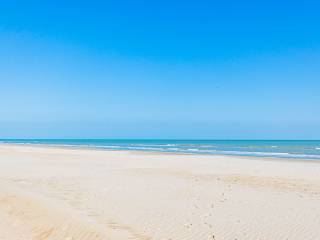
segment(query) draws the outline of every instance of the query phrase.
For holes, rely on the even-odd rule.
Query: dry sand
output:
[[[320,166],[318,162],[307,161],[259,159],[239,157],[162,154],[137,152],[58,148],[39,146],[26,146],[0,145],[0,240],[51,240],[154,239],[172,240],[185,239],[205,240],[209,239],[222,240],[259,240],[290,239],[295,240],[320,239]]]

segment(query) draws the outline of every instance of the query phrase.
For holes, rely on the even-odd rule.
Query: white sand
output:
[[[241,240],[246,239],[258,240],[290,239],[295,240],[320,239],[320,164],[312,161],[295,161],[213,156],[181,155],[117,151],[104,151],[84,149],[51,148],[47,147],[0,145],[0,240],[82,240],[119,239],[164,239],[168,240],[191,239]]]

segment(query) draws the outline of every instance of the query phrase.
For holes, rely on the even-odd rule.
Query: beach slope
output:
[[[55,147],[1,144],[0,149],[0,240],[68,240],[141,239],[177,240],[182,239],[248,240],[292,239],[297,240],[320,239],[320,164],[315,161],[306,161],[275,159],[261,159],[245,157],[149,153],[145,152],[111,151]]]

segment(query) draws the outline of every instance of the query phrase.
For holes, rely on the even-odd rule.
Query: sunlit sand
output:
[[[278,239],[311,240],[320,239],[320,164],[315,161],[305,161],[273,159],[258,159],[245,157],[215,156],[117,151],[105,151],[90,149],[83,149],[37,146],[0,145],[0,240],[52,240],[157,239],[176,240],[180,239],[255,240],[273,240]]]

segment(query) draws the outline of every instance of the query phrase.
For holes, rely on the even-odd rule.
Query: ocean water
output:
[[[227,155],[264,157],[273,157],[320,160],[320,140],[160,140],[152,139],[148,140],[120,139],[112,140],[114,139],[27,139],[0,139],[0,143],[31,144],[39,144],[61,146],[66,146],[79,147],[83,146],[108,150],[123,150],[142,151],[165,152],[200,154]]]

